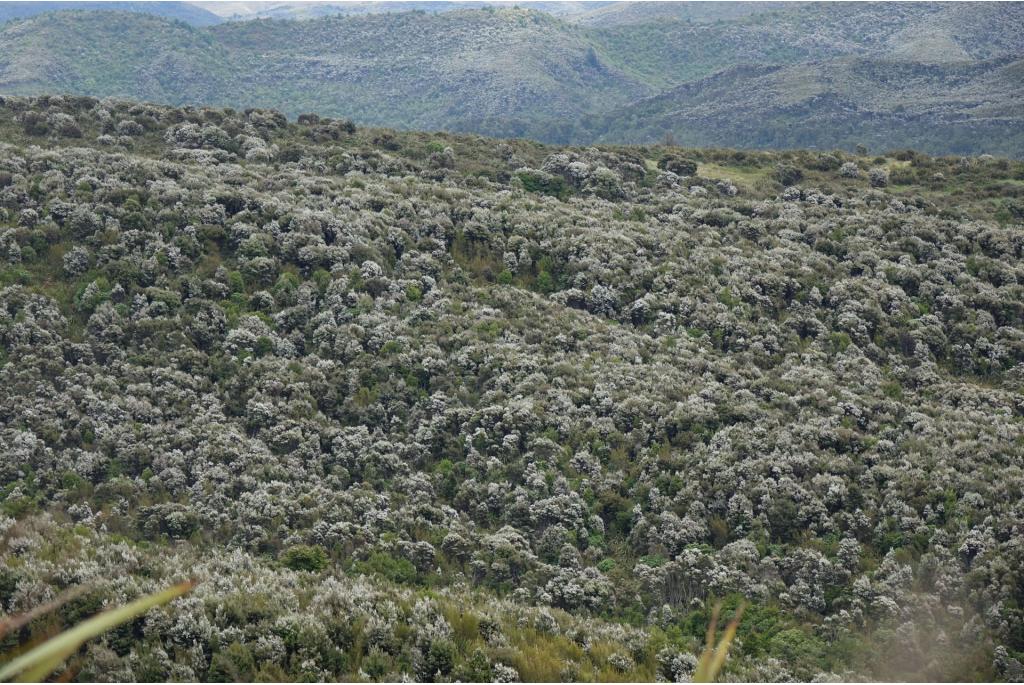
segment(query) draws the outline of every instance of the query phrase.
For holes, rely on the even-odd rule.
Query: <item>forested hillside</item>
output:
[[[692,675],[714,601],[724,599],[726,614],[749,602],[723,675],[738,679],[1020,679],[1024,642],[1024,163],[991,157],[934,157],[906,150],[881,157],[818,151],[772,153],[656,146],[556,147],[472,136],[388,131],[306,114],[291,122],[277,111],[166,107],[125,101],[58,96],[0,101],[0,610],[19,613],[67,588],[88,583],[91,591],[5,639],[4,648],[190,575],[201,582],[191,596],[94,641],[75,664],[78,679],[167,680],[686,680]]]
[[[321,17],[300,21],[272,19],[226,22],[203,28],[136,13],[81,11],[49,13],[0,25],[0,92],[26,94],[58,92],[143,99],[161,103],[276,108],[293,117],[305,111],[350,118],[358,123],[419,130],[466,131],[501,137],[526,137],[552,143],[652,143],[667,139],[687,144],[756,148],[853,148],[860,143],[876,153],[908,146],[935,154],[994,154],[1024,158],[1024,3],[832,3],[732,4],[612,3],[588,11],[557,14],[511,6]]]

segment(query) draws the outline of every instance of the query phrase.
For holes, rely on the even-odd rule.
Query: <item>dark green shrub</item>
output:
[[[433,682],[438,675],[443,676],[449,675],[454,667],[456,653],[455,646],[450,640],[435,640],[430,645],[417,668],[417,675],[422,682]]]
[[[559,176],[548,174],[543,171],[519,171],[517,176],[520,180],[525,190],[553,196],[563,199],[569,195],[570,190],[564,179]]]
[[[217,652],[213,655],[207,678],[209,682],[252,682],[255,671],[255,659],[246,647],[237,642],[233,642],[225,649]]]
[[[458,681],[465,682],[491,682],[494,676],[493,671],[485,653],[480,649],[475,649],[469,659],[456,670],[455,674]]]
[[[25,134],[35,136],[39,136],[47,134],[50,128],[45,115],[40,112],[30,110],[22,114],[21,119],[22,128]]]
[[[555,289],[555,284],[551,274],[543,270],[538,276],[536,282],[536,287],[539,292],[546,293],[552,293]]]
[[[288,145],[281,149],[278,155],[278,160],[284,163],[292,163],[297,162],[303,157],[303,148],[297,145]]]
[[[271,353],[274,348],[273,340],[267,336],[260,336],[256,341],[253,347],[254,354],[258,357],[262,357]]]
[[[667,155],[659,161],[658,166],[662,169],[676,174],[682,176],[691,176],[696,175],[698,169],[698,165],[695,161],[672,155]]]
[[[374,552],[367,560],[355,562],[354,569],[357,573],[372,574],[377,574],[389,580],[400,583],[411,583],[415,581],[417,575],[415,567],[409,560],[396,558],[384,552]]]
[[[825,651],[825,647],[820,638],[810,635],[797,628],[792,628],[783,631],[774,636],[769,643],[771,652],[777,655],[787,663],[801,666],[808,669],[816,669]]]
[[[379,648],[373,648],[363,660],[361,666],[362,670],[372,678],[378,680],[388,673],[390,666],[390,660],[387,655]]]
[[[18,580],[18,576],[11,570],[7,568],[0,568],[0,604],[6,604],[17,588]]]
[[[799,522],[799,512],[793,499],[779,494],[774,499],[768,511],[768,515],[773,540],[781,542],[791,542],[799,536],[801,529]]]
[[[325,569],[329,563],[326,551],[323,547],[318,546],[296,545],[287,550],[279,557],[282,564],[291,569],[298,571],[319,572]]]
[[[797,184],[803,179],[804,175],[802,170],[791,165],[785,164],[778,164],[772,172],[772,176],[776,181],[785,186],[791,186]]]

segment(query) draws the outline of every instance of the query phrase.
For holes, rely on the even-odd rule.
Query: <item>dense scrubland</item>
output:
[[[1020,679],[1024,644],[1024,231],[1024,163],[991,157],[932,157],[904,149],[874,156],[837,151],[754,152],[657,146],[574,148],[473,136],[395,132],[306,114],[293,121],[274,111],[171,107],[73,96],[0,99],[0,610],[13,613],[37,606],[66,588],[88,583],[88,593],[6,639],[0,650],[187,576],[201,581],[193,594],[92,642],[73,664],[78,679],[686,680],[692,674],[713,603],[749,603],[724,673],[730,679]]]

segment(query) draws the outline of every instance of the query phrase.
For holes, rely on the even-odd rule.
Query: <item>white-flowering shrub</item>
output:
[[[40,605],[71,584],[97,582],[105,602],[125,602],[194,568],[203,582],[189,601],[150,614],[127,636],[115,635],[83,653],[83,677],[289,679],[427,679],[511,681],[617,673],[682,681],[692,676],[712,598],[747,599],[760,633],[756,655],[739,644],[725,674],[734,679],[946,677],[957,663],[993,663],[981,677],[1013,678],[1019,642],[1019,472],[1024,353],[1020,232],[1009,209],[982,194],[1013,187],[1021,166],[914,157],[898,185],[846,183],[861,173],[849,156],[802,153],[695,151],[658,174],[643,148],[551,149],[511,140],[500,155],[493,141],[446,135],[440,149],[408,134],[366,131],[320,117],[292,125],[275,112],[0,97],[0,132],[13,132],[0,147],[0,374],[0,504],[0,600],[6,613]],[[895,645],[908,656],[899,664],[823,658],[839,642],[874,654]],[[580,651],[545,670],[528,657],[527,642]],[[954,174],[965,190],[954,202],[915,181]],[[784,189],[771,176],[780,162],[803,177]],[[696,171],[725,166],[735,182]],[[67,116],[84,137],[66,140]]]

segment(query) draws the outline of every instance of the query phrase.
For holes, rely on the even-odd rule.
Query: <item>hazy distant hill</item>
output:
[[[655,92],[602,63],[583,32],[544,13],[520,10],[483,10],[430,14],[408,13],[325,18],[307,22],[260,21],[227,23],[202,31],[150,17],[124,13],[73,12],[44,15],[7,26],[0,33],[0,86],[6,92],[31,93],[47,90],[136,97],[165,102],[277,107],[292,115],[308,110],[349,116],[361,121],[411,128],[485,129],[504,135],[544,136],[548,126],[572,126],[574,117],[624,104]]]
[[[927,62],[953,62],[1007,56],[1024,56],[1024,3],[839,3],[835,4],[803,3],[781,10],[705,25],[684,21],[654,21],[593,28],[589,32],[600,45],[601,54],[650,85],[668,87],[698,79],[726,67],[744,64],[786,64],[851,56],[882,60],[903,59]],[[647,7],[642,4],[636,11],[663,14],[657,3]]]
[[[310,1],[286,2],[271,2],[219,1],[189,3],[210,11],[225,19],[239,21],[266,18],[302,20],[337,15],[349,15],[419,11],[433,13],[446,12],[461,9],[477,9],[488,6],[511,7],[517,4],[514,0],[499,0],[495,1],[477,0],[463,2],[439,0],[403,0],[389,1],[367,0],[334,3]],[[528,7],[558,16],[572,16],[588,14],[606,6],[633,4],[598,1],[591,2],[530,1]]]
[[[196,102],[206,98],[218,102],[227,101],[226,86],[230,55],[214,46],[208,34],[184,24],[146,15],[128,13],[78,11],[45,14],[22,21],[11,22],[0,28],[0,80],[4,92],[28,93],[46,90],[107,96],[127,96],[135,94],[140,98],[155,101]]]
[[[931,152],[986,152],[1024,156],[1021,140],[1024,83],[1017,60],[1024,58],[1024,3],[870,3],[751,5],[612,3],[579,12],[578,2],[564,5],[565,16],[507,6],[428,12],[379,13],[379,3],[358,3],[344,8],[364,14],[313,18],[302,22],[265,19],[227,22],[200,28],[137,13],[84,11],[47,13],[0,26],[0,92],[25,94],[60,91],[100,96],[115,95],[169,103],[273,107],[293,116],[305,111],[350,117],[358,122],[404,128],[456,130],[565,143],[656,140],[669,133],[693,145],[776,146],[914,145]],[[237,3],[249,12],[270,5]],[[325,4],[308,11],[331,11]]]
[[[722,2],[697,0],[693,2],[627,2],[595,3],[574,17],[578,23],[595,26],[612,26],[649,23],[656,20],[679,20],[698,23],[714,23],[782,9],[787,6],[795,6],[809,3],[763,2]]]
[[[0,2],[0,23],[13,19],[25,18],[48,12],[73,9],[82,10],[125,11],[147,14],[182,21],[194,26],[209,26],[223,21],[218,15],[193,3],[168,1],[92,1],[77,1]]]
[[[681,144],[752,147],[819,148],[849,147],[861,142],[876,150],[909,147],[931,152],[970,153],[982,146],[989,152],[1017,156],[1024,147],[1024,119],[1021,108],[1021,89],[1024,78],[1024,60],[1005,59],[949,64],[932,64],[852,58],[787,66],[737,67],[621,108],[603,119],[591,132],[601,139],[632,142],[651,140],[669,133]]]

